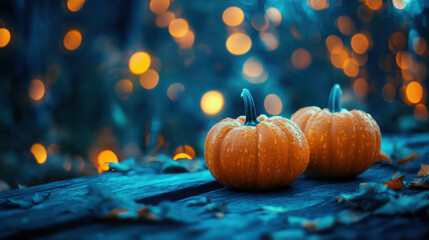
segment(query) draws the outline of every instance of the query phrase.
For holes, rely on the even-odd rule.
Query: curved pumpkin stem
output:
[[[257,120],[255,105],[252,97],[250,93],[247,89],[244,88],[242,91],[241,96],[244,102],[245,114],[246,119],[244,123],[244,125],[251,126],[256,126],[256,125],[261,122]]]
[[[335,84],[332,88],[330,93],[328,103],[328,108],[331,113],[339,112],[342,110],[340,102],[340,97],[342,93],[342,91],[339,84]]]

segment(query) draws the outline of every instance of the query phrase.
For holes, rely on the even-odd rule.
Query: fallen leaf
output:
[[[377,162],[381,163],[382,162],[384,161],[389,164],[392,164],[392,160],[391,160],[390,156],[389,156],[385,153],[381,151],[380,150],[379,156],[377,160]]]
[[[401,165],[402,165],[406,164],[419,157],[420,156],[416,153],[412,153],[412,154],[406,157],[396,160],[396,162],[394,163]]]
[[[421,164],[421,168],[418,173],[417,176],[428,176],[429,174],[429,165]]]
[[[400,190],[402,187],[404,183],[403,181],[405,177],[406,174],[410,168],[409,166],[407,170],[404,174],[401,175],[400,172],[397,172],[391,176],[391,179],[392,180],[383,182],[383,184],[387,185],[390,189],[395,190]]]
[[[429,189],[429,174],[428,176],[420,177],[421,178],[416,178],[411,181],[410,185],[415,188],[424,188]]]

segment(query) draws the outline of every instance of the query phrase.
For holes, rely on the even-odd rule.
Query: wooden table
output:
[[[98,175],[62,181],[0,193],[0,198],[4,206],[0,210],[0,238],[87,239],[173,239],[221,239],[225,238],[244,239],[298,239],[312,237],[316,238],[375,239],[429,239],[429,216],[419,214],[405,214],[390,216],[373,215],[357,223],[349,225],[338,224],[324,231],[309,232],[300,225],[291,223],[290,216],[311,219],[334,215],[345,209],[351,209],[350,205],[338,202],[336,198],[344,193],[354,193],[361,182],[373,182],[382,183],[398,170],[406,171],[408,165],[394,167],[384,164],[379,164],[357,177],[349,180],[335,181],[312,179],[303,176],[288,187],[277,191],[253,193],[233,190],[223,187],[215,181],[207,170],[193,173],[161,174],[147,168],[140,168],[127,172],[110,172]],[[173,220],[163,219],[156,221],[145,219],[108,218],[100,209],[109,201],[119,196],[126,201],[134,201],[139,204],[166,206]],[[408,147],[419,153],[421,157],[412,162],[407,176],[415,175],[421,163],[429,164],[429,134],[405,135],[383,135],[382,148],[386,153],[392,153],[394,144],[399,148]],[[401,194],[413,195],[423,191],[410,188],[400,190]],[[14,203],[38,202],[32,206],[15,206],[4,203],[10,200]],[[97,200],[97,194],[87,194],[91,188],[105,195]],[[213,204],[202,203],[208,199]],[[110,188],[111,194],[104,191]],[[160,203],[164,201],[171,203]]]

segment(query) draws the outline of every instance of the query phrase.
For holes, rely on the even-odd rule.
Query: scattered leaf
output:
[[[418,173],[417,176],[421,177],[422,176],[428,176],[429,174],[429,165],[421,164],[421,168]]]
[[[383,184],[387,185],[390,189],[395,190],[400,190],[402,187],[404,183],[403,181],[405,177],[406,174],[410,168],[409,166],[407,170],[404,174],[401,175],[400,172],[397,172],[391,176],[391,179],[392,180],[383,182]]]
[[[421,178],[416,178],[411,181],[410,185],[415,188],[424,188],[429,189],[429,174],[428,176],[420,177]]]
[[[390,156],[389,156],[385,153],[381,151],[380,150],[379,156],[377,162],[380,163],[384,161],[389,164],[392,164],[392,160],[391,160]]]
[[[400,159],[396,160],[395,164],[402,165],[406,164],[419,157],[420,156],[416,153],[412,153],[412,154],[406,157],[404,157]]]

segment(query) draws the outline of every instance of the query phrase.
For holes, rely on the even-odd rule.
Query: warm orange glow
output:
[[[393,102],[394,99],[396,95],[396,88],[391,84],[385,84],[382,89],[382,94],[383,98],[385,101],[390,103]]]
[[[264,14],[260,13],[256,13],[256,14],[252,16],[251,20],[251,24],[253,27],[255,29],[259,31],[265,31],[268,27],[269,26],[268,19]]]
[[[170,1],[168,0],[151,0],[150,3],[150,9],[153,13],[160,14],[164,13],[168,8],[170,4]]]
[[[243,73],[248,76],[251,77],[256,77],[260,76],[263,72],[264,70],[263,66],[259,60],[253,57],[251,57],[247,59],[243,66]]]
[[[347,51],[343,49],[335,48],[331,53],[330,58],[333,65],[337,68],[343,68],[346,60],[348,59],[349,55]]]
[[[361,54],[365,53],[368,49],[369,45],[369,42],[367,38],[364,34],[359,33],[357,34],[356,34],[352,37],[351,42],[352,49],[357,53]]]
[[[405,70],[407,69],[401,69],[401,73],[404,80],[409,81],[413,79],[413,72],[412,74],[411,69]]]
[[[67,3],[67,8],[72,12],[76,12],[80,10],[81,10],[81,9],[85,3],[85,0],[68,0]]]
[[[272,33],[260,32],[259,36],[262,42],[263,42],[266,49],[266,50],[271,51],[275,50],[279,46],[279,42],[276,36],[273,34]]]
[[[222,17],[223,20],[226,25],[231,26],[237,26],[239,25],[243,22],[244,18],[244,14],[242,10],[240,8],[236,7],[229,7],[223,12]]]
[[[329,7],[329,2],[326,0],[307,0],[307,3],[312,9],[317,10],[321,10],[325,9]]]
[[[372,10],[376,10],[380,9],[380,8],[382,5],[383,4],[382,0],[365,0],[365,4],[368,5],[366,6]]]
[[[356,28],[354,22],[347,16],[339,16],[336,21],[336,25],[340,32],[345,35],[351,35],[355,33],[356,32]]]
[[[175,83],[171,85],[170,85],[168,89],[167,90],[167,95],[170,100],[173,101],[177,100],[178,96],[181,92],[185,91],[185,88],[183,84],[179,83]]]
[[[357,54],[356,52],[352,52],[352,59],[355,65],[358,66],[364,66],[366,63],[368,59],[368,55],[366,54]]]
[[[412,67],[413,63],[412,55],[408,52],[407,52],[399,51],[401,52],[397,52],[396,58],[396,62],[398,66],[402,69],[409,69]]]
[[[282,103],[281,99],[275,94],[271,94],[267,95],[264,101],[264,105],[266,112],[272,115],[279,115],[282,111],[283,104]]]
[[[362,78],[359,78],[355,80],[353,86],[354,93],[359,97],[365,97],[367,95],[368,91],[368,84],[366,80]]]
[[[131,95],[133,91],[133,85],[131,81],[127,79],[122,79],[115,84],[115,91],[118,97],[119,98],[123,100],[127,100]]]
[[[161,14],[156,17],[155,22],[156,26],[161,27],[159,28],[164,28],[169,26],[170,22],[174,20],[175,18],[175,14],[172,12],[168,12],[168,11]]]
[[[188,31],[186,35],[180,38],[175,38],[175,40],[179,45],[180,48],[185,49],[190,49],[193,45],[195,40],[195,36],[193,32],[192,31]]]
[[[420,37],[419,37],[413,40],[413,49],[415,53],[419,55],[423,55],[426,52],[427,48],[427,43],[425,39]]]
[[[423,104],[418,104],[415,106],[414,113],[414,117],[418,120],[423,121],[427,121],[428,119],[428,111],[427,107]]]
[[[152,69],[148,69],[147,71],[140,76],[140,83],[142,87],[149,90],[155,88],[159,82],[159,76],[158,72]]]
[[[399,9],[400,10],[404,9],[406,6],[407,5],[405,1],[403,0],[392,0],[392,2],[395,8]]]
[[[266,82],[269,76],[269,73],[266,71],[264,71],[263,73],[256,77],[252,77],[245,74],[243,76],[245,79],[246,80],[251,83],[256,84],[260,84],[265,82],[265,80]]]
[[[76,50],[80,46],[82,41],[82,37],[81,33],[77,30],[69,30],[64,37],[63,43],[65,48],[70,51]]]
[[[292,55],[291,58],[292,63],[295,68],[302,70],[307,68],[311,63],[312,59],[310,54],[307,50],[303,48],[298,48],[300,49],[295,50]]]
[[[46,149],[42,144],[36,143],[32,145],[30,150],[33,155],[35,158],[38,164],[42,164],[46,162],[47,158],[47,153]]]
[[[170,22],[169,27],[169,32],[172,36],[176,38],[180,38],[185,36],[189,30],[189,26],[188,22],[184,19],[178,18],[180,19],[176,19]]]
[[[353,60],[351,59],[346,59],[343,66],[343,70],[346,75],[350,77],[356,77],[359,73],[359,68],[355,65]]]
[[[391,51],[391,52],[395,53],[404,49],[406,45],[406,41],[407,42],[405,34],[401,32],[394,32],[389,38],[389,48]]]
[[[335,35],[331,35],[327,37],[325,43],[328,50],[328,51],[332,52],[335,49],[341,49],[343,48],[343,44],[342,39]]]
[[[109,150],[103,150],[98,156],[99,171],[108,171],[109,169],[109,163],[112,162],[118,163],[118,159],[116,155],[113,151]]]
[[[10,41],[11,37],[11,35],[9,30],[5,28],[0,28],[0,48],[2,48],[6,46],[7,46]]]
[[[406,88],[406,94],[407,98],[411,103],[415,104],[420,102],[423,96],[423,90],[422,86],[419,82],[413,81],[408,84]]]
[[[176,154],[173,158],[173,160],[183,159],[187,159],[191,160],[192,158],[192,157],[185,153],[180,153]]]
[[[266,11],[265,14],[268,19],[269,19],[273,26],[277,26],[281,23],[282,19],[282,17],[281,13],[278,9],[273,7],[269,7]]]
[[[149,54],[145,52],[135,52],[131,57],[129,61],[129,68],[132,73],[136,75],[142,74],[143,73],[147,71],[147,70],[150,66],[151,62],[151,58]]]
[[[72,167],[72,163],[70,159],[66,159],[64,160],[62,165],[63,165],[64,170],[69,171],[70,171]]]
[[[33,79],[30,83],[29,90],[29,95],[33,100],[38,101],[42,99],[45,93],[45,86],[43,82],[41,80],[37,79]]]
[[[202,96],[200,105],[204,113],[208,115],[213,115],[219,113],[223,107],[224,103],[224,99],[223,95],[219,92],[214,90],[212,91],[207,92]]]
[[[174,156],[176,156],[181,153],[187,154],[191,159],[195,158],[196,154],[195,156],[195,150],[189,145],[185,145],[177,147],[174,154],[176,155]],[[176,160],[175,158],[174,160]]]
[[[226,43],[226,47],[229,52],[234,55],[242,55],[248,52],[252,46],[252,42],[249,36],[243,33],[235,33],[231,35],[227,39]]]

